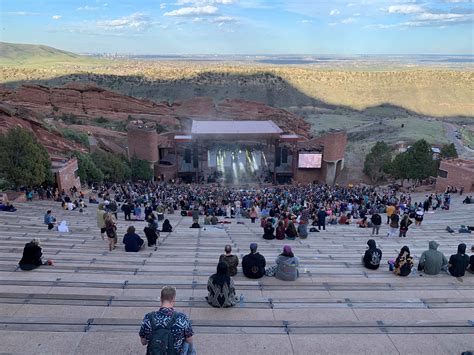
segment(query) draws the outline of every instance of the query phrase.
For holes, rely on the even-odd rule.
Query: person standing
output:
[[[317,218],[318,222],[317,221],[318,229],[319,230],[321,230],[321,226],[325,231],[326,219],[327,214],[326,211],[325,212],[324,207],[321,207],[318,212],[317,214]]]
[[[400,222],[400,228],[399,237],[406,237],[406,234],[410,225],[413,223],[409,218],[408,214],[405,214]]]
[[[188,318],[185,314],[175,311],[174,306],[176,302],[176,288],[169,286],[164,286],[161,291],[161,306],[159,310],[146,314],[143,320],[139,331],[139,335],[142,345],[147,346],[147,354],[165,350],[167,353],[184,354],[195,354],[195,350],[193,344],[193,330],[190,322]]]
[[[387,235],[388,237],[392,237],[396,236],[399,229],[399,215],[395,212],[391,215],[390,220],[389,231]]]
[[[106,228],[105,223],[105,214],[106,214],[103,203],[98,205],[97,216],[97,225],[100,230],[101,237],[104,241],[105,237]]]
[[[372,236],[377,235],[379,235],[379,231],[382,221],[380,214],[376,213],[375,213],[371,216],[372,228]]]
[[[390,224],[391,220],[391,216],[393,215],[396,210],[395,206],[393,204],[389,204],[386,208],[387,220],[387,224]]]
[[[116,248],[117,240],[117,231],[116,222],[112,214],[107,212],[104,216],[104,218],[105,232],[108,238],[109,250],[110,251],[111,251]]]

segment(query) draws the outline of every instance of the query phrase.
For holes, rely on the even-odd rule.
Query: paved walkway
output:
[[[469,248],[474,242],[474,234],[449,234],[443,230],[449,223],[455,230],[461,224],[473,224],[474,205],[463,205],[456,196],[451,211],[427,214],[423,226],[411,228],[407,238],[375,238],[384,253],[381,269],[376,271],[365,270],[359,263],[371,231],[349,226],[329,226],[326,232],[310,233],[309,239],[292,241],[266,241],[261,238],[262,230],[258,224],[236,224],[234,220],[224,228],[190,229],[191,217],[167,215],[174,227],[174,233],[161,234],[158,249],[148,248],[136,254],[125,253],[121,245],[114,252],[109,252],[96,227],[96,206],[87,207],[85,213],[61,211],[57,203],[42,201],[20,204],[17,213],[0,213],[0,352],[47,354],[142,354],[146,351],[140,344],[137,332],[144,314],[159,307],[159,291],[164,284],[178,287],[177,308],[190,316],[196,334],[195,338],[198,354],[459,354],[463,351],[474,350],[474,275],[468,274],[461,281],[447,275],[398,277],[388,271],[387,260],[395,258],[402,245],[408,245],[416,259],[427,248],[429,240],[436,239],[447,257],[455,251],[459,242],[465,242]],[[205,303],[207,277],[212,274],[225,244],[231,244],[240,259],[247,253],[249,243],[259,242],[259,250],[271,265],[285,243],[292,245],[295,254],[300,257],[302,276],[295,282],[283,282],[270,277],[255,281],[247,279],[240,273],[234,278],[238,295],[244,294],[244,302],[231,309],[213,309]],[[17,268],[24,244],[34,237],[41,238],[44,257],[55,260],[55,267],[45,266],[31,272],[23,272]],[[59,220],[66,219],[71,226],[71,232],[67,234],[47,230],[42,223],[44,211],[51,208]],[[119,214],[119,236],[123,235],[128,225]],[[137,231],[142,231],[145,223],[136,222]]]

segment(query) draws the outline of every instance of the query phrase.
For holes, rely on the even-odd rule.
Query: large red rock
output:
[[[16,125],[20,125],[32,130],[49,150],[54,152],[70,150],[68,141],[44,129],[43,122],[44,118],[60,118],[64,114],[72,114],[85,123],[84,125],[75,125],[70,128],[85,132],[89,132],[105,142],[124,146],[125,134],[92,125],[94,120],[101,117],[117,121],[123,121],[130,118],[156,122],[169,131],[187,131],[191,119],[225,120],[272,120],[287,133],[296,133],[305,137],[310,137],[310,124],[303,119],[285,110],[271,107],[262,103],[235,99],[216,103],[211,97],[198,97],[182,102],[177,102],[171,105],[138,99],[103,89],[92,84],[76,83],[70,83],[62,87],[51,88],[39,85],[25,85],[16,90],[0,86],[0,130]]]

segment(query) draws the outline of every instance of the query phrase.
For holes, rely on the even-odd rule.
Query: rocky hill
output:
[[[270,107],[261,103],[243,100],[225,100],[217,103],[210,97],[201,97],[171,104],[141,100],[88,84],[71,83],[65,86],[51,88],[38,85],[26,85],[16,89],[0,88],[0,100],[3,104],[0,119],[0,132],[18,124],[33,130],[45,146],[51,151],[70,151],[72,146],[61,143],[68,142],[63,136],[58,140],[59,133],[67,129],[89,134],[101,139],[105,144],[110,143],[126,146],[125,125],[132,119],[137,119],[156,122],[161,131],[170,132],[186,132],[192,119],[205,120],[215,119],[244,120],[272,120],[287,132],[309,137],[311,128],[310,124],[296,115],[285,110]],[[53,128],[54,133],[50,133],[47,128]],[[62,144],[55,144],[56,140]]]

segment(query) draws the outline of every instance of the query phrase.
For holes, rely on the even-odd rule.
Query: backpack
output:
[[[149,315],[152,333],[152,336],[148,344],[147,351],[147,355],[178,355],[174,347],[174,340],[173,335],[171,329],[176,322],[177,316],[177,312],[174,312],[172,318],[170,319],[165,327],[159,327],[155,322],[154,317],[150,316]]]

